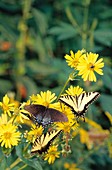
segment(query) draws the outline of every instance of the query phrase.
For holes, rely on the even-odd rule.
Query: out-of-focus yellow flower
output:
[[[91,141],[89,139],[89,135],[87,131],[81,128],[79,132],[80,136],[80,140],[82,144],[86,144],[89,150],[90,149],[91,149],[93,145]]]
[[[32,127],[30,131],[26,134],[25,135],[25,139],[26,137],[28,141],[32,143],[34,143],[35,139],[40,136],[41,136],[43,131],[43,127],[41,126],[39,126],[39,127],[34,124],[32,124]]]
[[[70,170],[79,170],[81,169],[77,168],[77,164],[73,163],[66,163],[68,162],[64,163],[64,168]]]
[[[6,123],[8,124],[4,124],[0,126],[0,139],[1,147],[5,146],[5,148],[12,148],[10,147],[18,145],[19,140],[20,142],[20,137],[21,133],[18,131],[17,130],[18,127],[10,123]]]
[[[71,95],[75,95],[79,96],[80,94],[84,92],[82,87],[81,89],[79,86],[74,87],[71,85],[66,91],[67,94]]]
[[[34,95],[33,94],[30,98],[32,102],[32,104],[38,104],[43,105],[49,108],[54,108],[59,104],[57,103],[51,103],[55,101],[57,97],[56,98],[55,93],[50,92],[52,91],[47,90],[47,92],[42,92],[41,90],[40,94]]]
[[[7,124],[8,121],[7,114],[2,114],[0,118],[0,126],[4,124]]]
[[[83,80],[85,81],[89,80],[90,81],[95,81],[96,83],[96,77],[94,73],[95,72],[96,72],[101,75],[103,75],[103,73],[102,69],[104,66],[103,58],[99,59],[100,60],[97,60],[98,56],[99,55],[91,52],[90,53],[84,54],[82,55],[79,61],[77,68],[78,71],[79,69],[79,71],[78,75],[82,76]]]
[[[86,117],[86,121],[90,126],[95,128],[99,130],[103,130],[102,129],[101,125],[100,125],[94,121],[87,118]]]
[[[48,160],[49,165],[50,164],[53,164],[56,158],[59,158],[60,153],[61,152],[57,151],[57,146],[51,146],[48,151],[47,154],[45,154],[44,160]]]
[[[67,64],[68,62],[68,66],[70,66],[72,68],[76,69],[79,62],[79,60],[81,56],[84,52],[86,50],[80,50],[82,51],[78,50],[77,53],[74,54],[72,50],[70,51],[70,55],[66,54],[65,57]]]
[[[112,124],[112,116],[109,112],[105,112],[105,114],[108,118],[111,124]]]
[[[76,122],[74,118],[74,114],[72,113],[71,109],[63,104],[61,104],[61,106],[60,111],[67,116],[68,120],[68,122],[64,122],[60,123],[62,122],[57,122],[55,123],[57,127],[57,129],[62,130],[63,130],[64,133],[68,132],[69,134],[72,128],[73,129],[77,127],[76,124]]]
[[[10,104],[10,100],[8,96],[7,97],[7,93],[3,98],[3,102],[0,102],[0,108],[1,106],[4,112],[5,113],[6,113],[10,116],[11,116],[11,112],[13,112],[15,107],[15,104],[11,102]]]

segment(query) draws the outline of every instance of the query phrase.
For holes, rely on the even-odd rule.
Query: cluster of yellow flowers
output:
[[[81,75],[84,81],[90,80],[88,81],[95,81],[96,83],[96,77],[94,73],[95,72],[96,72],[101,75],[103,75],[103,73],[102,69],[104,66],[103,58],[101,58],[98,60],[97,60],[99,55],[95,53],[89,52],[91,53],[88,53],[84,50],[78,51],[78,52],[74,54],[73,51],[70,51],[70,53],[71,55],[66,54],[65,57],[66,61],[70,67],[75,69],[75,70],[79,71],[78,74],[80,77]]]
[[[3,97],[3,101],[1,102],[0,103],[1,112],[0,123],[0,141],[1,147],[9,148],[13,148],[13,147],[18,145],[22,140],[22,138],[25,138],[26,142],[30,144],[34,143],[37,137],[42,135],[44,130],[44,129],[41,125],[39,126],[37,125],[28,118],[31,116],[29,112],[24,109],[24,106],[30,104],[39,104],[47,107],[48,108],[53,108],[58,110],[67,116],[68,120],[67,122],[56,122],[52,125],[58,130],[62,130],[63,132],[63,141],[65,141],[65,144],[62,150],[62,151],[58,151],[58,147],[59,141],[55,142],[55,144],[51,145],[48,150],[47,153],[44,153],[44,160],[48,160],[49,165],[50,164],[54,162],[56,158],[59,158],[61,152],[63,153],[63,154],[67,152],[66,148],[68,148],[68,142],[70,138],[70,134],[72,134],[72,137],[76,136],[75,131],[79,126],[79,125],[74,117],[74,115],[69,107],[65,106],[64,104],[60,104],[57,99],[60,98],[55,95],[55,94],[48,90],[48,91],[45,92],[41,91],[40,94],[35,95],[33,94],[28,101],[21,104],[18,102],[9,98],[7,94]],[[66,61],[70,67],[74,69],[75,73],[75,77],[78,76],[82,76],[83,81],[96,81],[96,77],[94,73],[95,72],[96,72],[101,75],[103,75],[103,73],[102,69],[104,65],[103,60],[102,58],[98,60],[98,54],[92,53],[88,53],[84,50],[79,51],[74,54],[73,51],[70,51],[70,55],[66,54],[65,57]],[[78,86],[74,87],[75,86],[71,86],[66,90],[66,94],[73,95],[77,95],[77,96],[84,92],[83,88],[82,88]],[[80,127],[79,133],[81,137],[81,141],[82,143],[86,143],[89,149],[91,147],[88,142],[90,137],[88,133],[82,129]],[[20,125],[22,124],[26,124],[30,126],[30,130],[23,131],[21,126]],[[69,169],[69,165],[68,164],[68,168],[66,164],[64,168]],[[108,135],[108,131],[106,134]],[[78,168],[74,168],[76,169],[78,170]],[[68,152],[70,151],[69,149]]]

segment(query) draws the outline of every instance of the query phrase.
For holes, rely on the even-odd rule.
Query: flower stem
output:
[[[22,161],[20,160],[22,159],[18,158],[15,160],[16,161],[12,163],[9,168],[6,168],[6,170],[10,170],[16,166],[16,165]]]
[[[24,165],[20,168],[17,170],[21,170],[25,168],[26,166],[27,168],[27,164]]]
[[[69,76],[62,89],[57,99],[57,102],[58,100],[65,89],[69,82],[70,81],[77,80],[74,78],[78,75],[77,74],[76,70],[74,71],[73,72],[69,74]]]
[[[70,78],[68,78],[63,87],[57,99],[58,102],[58,100],[65,89],[68,84],[70,80]]]

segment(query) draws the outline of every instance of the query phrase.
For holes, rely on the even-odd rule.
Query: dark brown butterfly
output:
[[[36,122],[40,125],[45,126],[52,123],[57,122],[67,122],[68,120],[68,118],[61,112],[57,110],[52,108],[48,108],[42,105],[34,104],[30,104],[32,105],[27,105],[23,108],[26,110],[31,113],[31,114],[35,121]]]

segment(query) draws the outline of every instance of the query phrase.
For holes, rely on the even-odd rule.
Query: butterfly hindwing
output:
[[[54,140],[61,132],[61,130],[56,130],[58,131],[54,130],[50,132],[48,132],[45,134],[43,134],[35,140],[35,141],[32,148],[31,153],[36,153],[37,152],[41,154],[44,152],[48,152],[46,151],[50,148],[49,147]]]
[[[47,112],[46,117],[48,115],[52,116],[51,117],[52,122],[67,122],[68,121],[68,117],[67,119],[66,115],[59,111],[55,109],[51,108],[50,108],[46,110],[48,111]]]
[[[76,116],[83,116],[84,118],[84,113],[87,111],[88,107],[92,102],[98,98],[100,94],[97,92],[86,92],[88,93],[83,93],[78,96],[76,94],[75,96],[69,95],[62,95],[59,100],[59,101],[63,103],[69,107],[70,107],[73,112]]]

